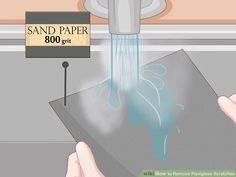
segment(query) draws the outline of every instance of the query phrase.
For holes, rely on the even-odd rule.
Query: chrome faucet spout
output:
[[[109,0],[108,3],[109,24],[109,29],[110,33],[115,34],[136,34],[140,32],[140,28],[141,8],[141,0]]]
[[[93,14],[100,17],[109,19],[109,29],[110,33],[115,34],[138,34],[140,31],[140,20],[142,19],[151,17],[161,13],[162,12],[166,9],[166,0],[85,0],[85,5],[84,3],[85,8]]]

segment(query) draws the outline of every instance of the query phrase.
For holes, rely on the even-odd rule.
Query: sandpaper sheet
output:
[[[199,71],[185,52],[182,50],[157,60],[153,63],[160,64],[167,68],[167,74],[162,78],[172,93],[175,103],[184,105],[184,110],[176,108],[175,113],[177,123],[180,128],[180,134],[173,130],[167,142],[167,162],[161,163],[155,155],[152,149],[152,140],[146,127],[141,125],[137,126],[132,125],[128,122],[126,105],[123,105],[122,111],[118,111],[113,109],[102,111],[103,99],[95,104],[84,103],[86,99],[90,99],[92,88],[85,90],[67,97],[67,106],[63,106],[63,98],[50,102],[50,104],[66,127],[77,142],[84,141],[90,145],[94,154],[99,167],[106,176],[118,177],[123,176],[129,177],[138,175],[142,170],[151,169],[234,169],[236,162],[236,152],[235,154],[236,144],[235,138],[236,132],[236,128],[232,121],[222,113],[217,103],[217,95]],[[113,120],[117,121],[113,130],[109,133],[100,131],[93,122],[105,121],[107,120],[112,126]]]

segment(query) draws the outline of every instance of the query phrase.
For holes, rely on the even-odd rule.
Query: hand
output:
[[[70,155],[68,161],[68,168],[66,177],[105,177],[100,171],[97,167],[94,157],[91,150],[88,146],[88,145],[82,142],[81,142],[77,144],[76,148],[76,152]]]
[[[236,125],[236,94],[232,95],[232,96],[228,98],[224,96],[219,97],[218,99],[218,103],[222,111],[229,117],[233,120]]]

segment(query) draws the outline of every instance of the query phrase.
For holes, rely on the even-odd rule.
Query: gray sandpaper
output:
[[[182,50],[157,60],[153,63],[164,65],[167,69],[167,74],[162,77],[168,87],[172,92],[175,103],[179,103],[185,106],[185,110],[180,110],[176,107],[175,113],[177,122],[181,131],[179,135],[174,129],[168,139],[167,148],[167,159],[166,163],[161,163],[155,155],[152,149],[152,140],[146,127],[144,126],[135,126],[128,123],[126,104],[121,111],[107,110],[103,112],[101,107],[103,101],[97,102],[101,104],[94,105],[84,104],[84,100],[90,96],[92,88],[80,92],[67,97],[67,106],[63,106],[63,98],[49,103],[77,142],[84,141],[90,145],[94,154],[99,167],[106,176],[118,177],[123,176],[127,177],[138,176],[141,171],[147,169],[234,169],[236,162],[236,143],[235,138],[236,132],[236,128],[233,122],[222,113],[217,103],[217,96],[214,91],[199,71],[185,52]],[[116,120],[117,124],[111,133],[105,133],[96,128],[96,125],[91,124],[91,115],[94,115],[94,120]]]

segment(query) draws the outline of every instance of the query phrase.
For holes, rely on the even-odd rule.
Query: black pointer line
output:
[[[62,64],[63,68],[65,69],[64,72],[64,106],[66,106],[66,103],[67,99],[66,101],[67,97],[67,69],[69,65],[70,64],[66,61],[65,60]]]

